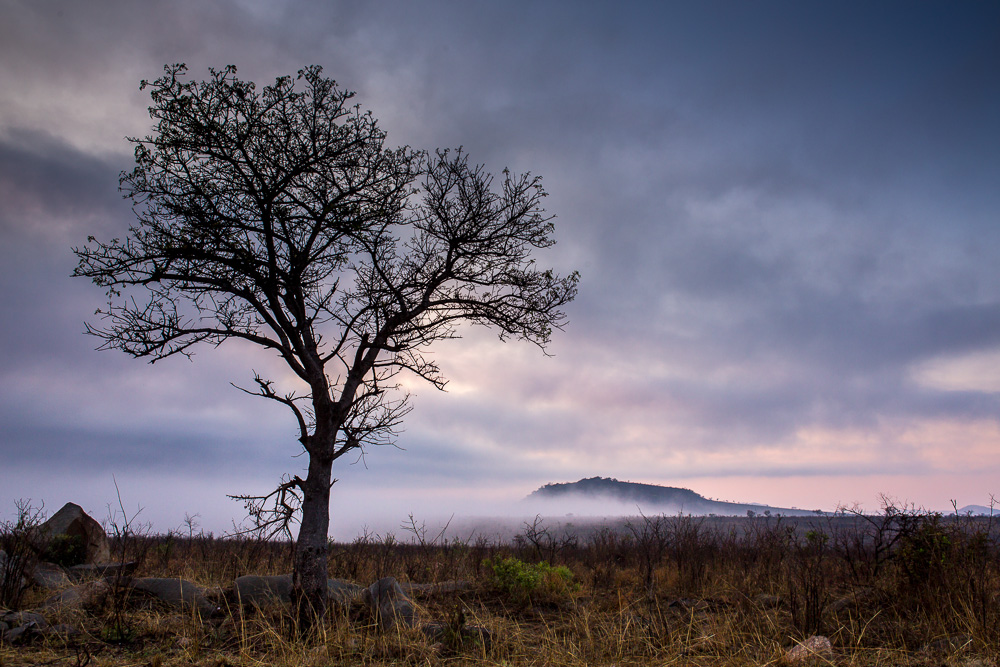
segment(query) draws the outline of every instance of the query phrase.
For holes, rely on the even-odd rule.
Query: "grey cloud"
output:
[[[938,390],[914,385],[909,371],[926,359],[1000,347],[1000,293],[997,288],[1000,107],[995,7],[880,3],[734,5],[730,3],[514,4],[263,2],[100,2],[82,6],[44,2],[11,4],[0,34],[5,63],[0,104],[0,325],[6,437],[0,447],[26,467],[34,455],[166,469],[175,456],[220,465],[243,452],[247,474],[296,470],[287,414],[265,412],[227,386],[267,360],[208,350],[192,364],[153,369],[123,356],[98,354],[79,330],[102,298],[95,287],[71,279],[73,243],[124,233],[132,216],[116,192],[117,174],[130,163],[125,134],[143,134],[149,123],[138,79],[156,77],[166,62],[187,61],[194,79],[230,62],[261,85],[310,63],[320,63],[382,121],[391,141],[426,148],[464,144],[475,162],[541,174],[560,243],[539,262],[583,271],[581,294],[569,310],[571,324],[554,342],[555,359],[523,359],[514,349],[504,364],[462,356],[463,368],[482,368],[475,395],[419,393],[397,450],[370,451],[370,470],[346,469],[343,476],[386,485],[493,479],[493,487],[528,485],[570,475],[615,474],[614,446],[645,448],[633,458],[693,451],[678,475],[740,473],[743,453],[761,445],[787,448],[801,429],[877,429],[882,422],[995,419],[998,397],[987,392]],[[847,473],[869,463],[800,461],[756,467],[756,475]],[[737,461],[700,468],[698,452]],[[59,418],[46,409],[52,401],[74,402]],[[885,454],[887,467],[907,462],[898,451]]]

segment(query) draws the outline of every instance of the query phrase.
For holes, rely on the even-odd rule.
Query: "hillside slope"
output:
[[[576,513],[592,513],[605,506],[609,515],[625,510],[661,513],[678,513],[699,515],[744,516],[749,512],[761,514],[768,513],[773,515],[796,516],[815,514],[815,511],[778,507],[749,503],[736,503],[711,500],[689,489],[623,481],[612,478],[592,477],[569,483],[552,483],[544,485],[525,498],[526,504],[542,506],[557,504],[561,511],[572,511]],[[574,510],[578,506],[582,511]]]

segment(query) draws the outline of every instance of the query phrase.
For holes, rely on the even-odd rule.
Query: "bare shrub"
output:
[[[35,565],[40,548],[35,530],[44,520],[43,507],[35,508],[31,505],[31,500],[15,500],[17,519],[0,523],[0,570],[0,607],[19,609],[26,587],[26,577]]]

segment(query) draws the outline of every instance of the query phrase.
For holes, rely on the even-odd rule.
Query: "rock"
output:
[[[23,625],[29,624],[33,624],[39,629],[43,629],[49,626],[42,615],[36,612],[21,611],[19,612],[8,612],[4,614],[1,620],[13,628]]]
[[[66,569],[68,574],[74,581],[91,580],[99,578],[108,579],[113,579],[118,577],[127,578],[132,576],[138,565],[138,561],[132,561],[125,563],[88,563],[72,566]]]
[[[356,584],[340,579],[328,579],[328,599],[331,604],[346,606],[350,605],[355,600],[361,599],[366,589]]]
[[[124,563],[89,563],[73,566],[68,569],[68,574],[72,579],[77,581],[102,577],[100,578],[111,579],[119,577],[127,579],[131,578],[138,566],[137,560]]]
[[[71,587],[46,599],[40,606],[41,609],[52,609],[57,608],[70,610],[83,609],[94,609],[102,606],[111,590],[110,584],[105,580],[97,580]]]
[[[7,627],[2,632],[2,640],[9,644],[23,643],[29,640],[41,630],[48,628],[48,624],[43,616],[37,613],[24,611],[18,612],[7,611],[0,618],[0,624]]]
[[[58,565],[52,563],[40,562],[35,567],[31,573],[31,580],[36,586],[50,590],[59,590],[64,588],[69,585],[71,581],[65,569]]]
[[[277,603],[291,603],[292,574],[267,576],[247,575],[236,579],[234,586],[234,596],[238,604],[249,606],[260,606]],[[349,605],[354,601],[360,599],[366,590],[362,586],[340,579],[328,579],[328,599],[331,604],[340,605]]]
[[[39,536],[44,540],[49,541],[57,535],[66,535],[80,538],[84,549],[84,563],[98,563],[110,561],[110,548],[107,536],[102,526],[95,520],[84,512],[80,506],[73,503],[67,503],[54,515],[39,527]]]
[[[433,596],[469,590],[473,587],[470,582],[458,580],[424,584],[414,583],[401,583],[399,584],[404,592],[409,595]]]
[[[39,631],[35,623],[27,623],[22,625],[12,628],[4,632],[2,637],[3,641],[9,644],[15,644],[27,641]]]
[[[206,597],[202,588],[192,582],[178,578],[150,578],[133,579],[131,583],[132,590],[148,595],[165,604],[172,607],[185,610],[195,609],[205,618],[221,615],[221,609]]]
[[[372,584],[364,593],[364,600],[372,614],[384,631],[392,631],[402,627],[411,628],[415,626],[416,616],[416,608],[412,601],[405,593],[394,577],[386,577]]]
[[[828,661],[833,657],[832,645],[827,637],[819,635],[814,635],[788,650],[785,655],[785,660],[789,663],[801,663],[816,659]]]
[[[292,574],[266,576],[248,575],[237,578],[234,583],[234,591],[236,602],[244,606],[263,606],[276,603],[289,603],[291,598],[292,580]]]

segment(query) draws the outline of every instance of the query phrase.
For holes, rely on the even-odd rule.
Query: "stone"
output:
[[[10,626],[15,628],[22,625],[32,624],[39,629],[43,629],[49,626],[42,615],[36,612],[21,611],[19,612],[8,612],[2,616],[2,620]]]
[[[244,606],[263,606],[276,603],[289,603],[291,598],[292,580],[292,574],[266,576],[248,575],[237,578],[234,583],[234,591],[236,602]]]
[[[38,632],[37,624],[33,623],[27,623],[22,625],[12,628],[4,632],[2,637],[4,642],[11,644],[15,644],[25,642]]]
[[[829,661],[833,656],[833,652],[831,643],[827,637],[819,635],[813,635],[789,649],[784,656],[787,663],[801,663],[813,660],[818,660]]]
[[[96,609],[103,605],[111,590],[111,586],[106,580],[100,579],[68,588],[48,598],[40,605],[40,609],[53,609],[57,608],[65,610]]]
[[[50,590],[60,590],[69,585],[71,581],[65,569],[58,565],[51,563],[42,562],[37,564],[31,573],[31,581],[38,587]]]
[[[124,563],[89,563],[73,566],[68,569],[68,574],[72,579],[77,581],[98,578],[112,579],[120,577],[127,579],[131,578],[138,566],[137,560]]]
[[[248,575],[237,578],[234,584],[234,596],[237,603],[246,606],[261,606],[278,603],[291,603],[292,574],[266,576]],[[356,600],[361,599],[366,590],[364,587],[341,579],[328,579],[328,599],[331,604],[347,606]]]
[[[412,601],[406,594],[394,577],[386,577],[375,582],[364,592],[364,600],[376,621],[384,631],[390,631],[402,628],[414,628],[416,621],[416,608]]]
[[[110,547],[106,532],[98,522],[84,512],[80,506],[73,503],[67,503],[54,515],[38,528],[40,537],[44,540],[50,540],[57,535],[67,535],[71,537],[79,537],[82,541],[84,549],[84,563],[102,563],[110,560]]]
[[[447,594],[469,590],[472,588],[472,583],[465,581],[459,580],[457,581],[447,581],[435,583],[422,584],[418,583],[400,582],[400,585],[404,592],[411,596],[416,595],[431,597],[431,596]]]
[[[331,604],[343,606],[348,606],[356,600],[361,599],[366,589],[356,584],[340,579],[328,579],[328,599]]]
[[[131,584],[132,590],[145,594],[169,606],[179,609],[188,610],[195,609],[205,618],[222,615],[221,609],[206,597],[202,588],[195,583],[179,578],[149,578],[132,579]]]

